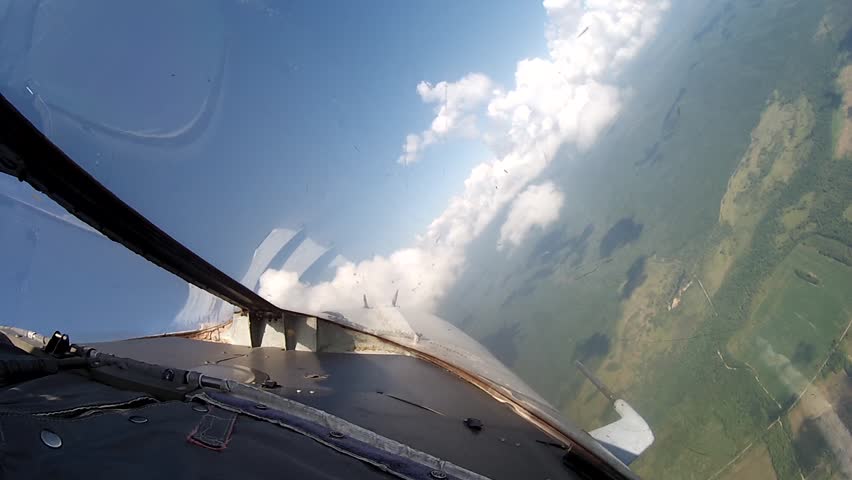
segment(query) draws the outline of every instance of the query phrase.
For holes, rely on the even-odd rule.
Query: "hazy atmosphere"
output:
[[[852,319],[852,4],[845,0],[652,1],[437,2],[285,3],[243,0],[153,3],[144,9],[121,4],[48,1],[0,2],[0,91],[48,137],[113,192],[206,260],[281,307],[310,313],[392,303],[439,315],[477,340],[571,421],[588,431],[615,419],[608,404],[573,366],[579,359],[643,414],[657,439],[631,468],[645,478],[708,479],[852,479],[852,345],[847,335]],[[2,323],[49,333],[60,327],[81,340],[101,340],[191,329],[228,320],[234,309],[113,243],[25,184],[0,177]]]

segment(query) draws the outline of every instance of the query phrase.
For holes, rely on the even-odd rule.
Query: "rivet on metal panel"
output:
[[[437,479],[445,479],[448,477],[446,473],[438,470],[433,470],[429,472],[429,476],[432,478]]]
[[[268,407],[266,405],[262,404],[257,404],[253,407],[256,409],[261,410],[266,410]]]
[[[209,408],[205,405],[199,404],[195,404],[197,405],[193,405],[192,409],[197,412],[204,413],[208,412]]]
[[[139,424],[143,424],[148,422],[148,418],[141,416],[132,416],[127,419],[132,423]]]
[[[61,447],[63,443],[61,437],[55,433],[49,430],[41,430],[40,437],[42,442],[47,446],[54,449],[57,449]]]
[[[344,438],[344,434],[338,431],[333,431],[335,430],[331,431],[330,430],[329,435],[333,438],[338,438],[336,439]]]

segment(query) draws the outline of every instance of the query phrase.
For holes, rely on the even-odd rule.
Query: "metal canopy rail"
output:
[[[162,230],[120,199],[66,155],[23,116],[4,96],[0,95],[0,171],[26,182],[52,199],[67,210],[109,238],[186,281],[250,312],[251,346],[260,346],[263,334],[263,328],[268,317],[280,318],[284,314],[299,314],[277,307],[206,261]]]

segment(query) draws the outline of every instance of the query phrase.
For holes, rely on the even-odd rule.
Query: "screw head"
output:
[[[42,442],[48,447],[53,449],[57,449],[61,447],[63,443],[61,437],[55,433],[49,430],[45,429],[40,432],[40,437]]]

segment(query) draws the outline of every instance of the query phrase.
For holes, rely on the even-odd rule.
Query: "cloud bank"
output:
[[[403,145],[403,152],[397,162],[406,165],[417,162],[423,150],[429,146],[453,134],[466,137],[476,137],[478,133],[474,111],[492,96],[492,81],[482,73],[471,73],[455,82],[442,81],[434,85],[425,81],[417,84],[417,91],[424,103],[434,103],[439,105],[435,110],[435,117],[431,123],[430,128],[419,134],[408,134]]]
[[[253,290],[258,290],[261,276],[271,267],[275,268],[274,262],[278,260],[284,263],[279,268],[294,276],[296,284],[306,272],[314,268],[335,268],[347,262],[345,258],[338,255],[325,266],[322,259],[325,253],[329,252],[329,248],[321,245],[305,235],[305,230],[275,228],[268,234],[254,252],[248,269],[240,281],[243,285]],[[173,320],[173,325],[179,328],[191,328],[195,326],[218,324],[230,318],[236,307],[192,284],[188,284],[188,294],[186,302]],[[280,259],[282,252],[287,255]]]
[[[549,19],[546,34],[549,56],[518,61],[513,88],[502,88],[481,73],[471,73],[454,82],[420,83],[416,89],[423,102],[436,105],[434,118],[427,129],[407,135],[398,163],[408,165],[418,161],[433,143],[456,136],[476,137],[488,145],[495,157],[473,168],[460,194],[450,199],[448,206],[417,239],[414,245],[388,255],[339,265],[333,280],[311,286],[301,285],[296,277],[285,270],[268,269],[260,278],[260,294],[274,303],[294,309],[313,310],[360,307],[364,293],[373,305],[388,303],[398,288],[400,305],[432,310],[464,268],[464,250],[496,217],[501,210],[512,204],[508,221],[500,233],[509,244],[519,244],[532,229],[556,220],[563,196],[552,186],[527,187],[550,163],[562,145],[571,145],[580,151],[589,148],[616,117],[622,105],[624,92],[613,83],[621,67],[636,55],[653,36],[668,2],[647,0],[547,0],[543,2]],[[539,202],[548,206],[531,219],[523,219],[522,210]]]
[[[559,218],[559,212],[564,201],[564,196],[551,181],[540,185],[533,185],[526,188],[513,203],[506,220],[501,228],[498,249],[503,249],[506,245],[519,246],[533,229],[537,228],[544,229]]]

